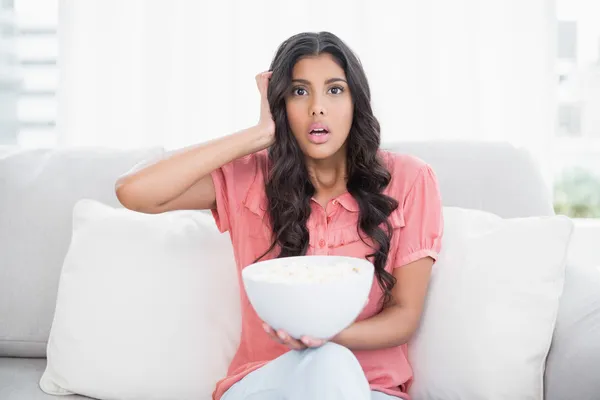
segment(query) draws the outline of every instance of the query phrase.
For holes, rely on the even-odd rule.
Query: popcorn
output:
[[[351,276],[357,276],[361,271],[356,267],[348,263],[343,262],[325,265],[307,261],[308,262],[300,262],[296,261],[284,265],[272,266],[263,269],[255,274],[255,279],[272,283],[325,283],[337,281],[345,279]]]

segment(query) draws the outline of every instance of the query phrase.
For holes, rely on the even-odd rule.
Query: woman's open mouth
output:
[[[311,124],[308,137],[311,142],[315,144],[322,144],[328,141],[330,134],[329,129],[324,125],[319,123]]]

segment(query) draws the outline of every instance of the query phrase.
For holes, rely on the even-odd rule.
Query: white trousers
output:
[[[350,350],[342,346],[329,342],[319,348],[315,348],[288,352],[248,375],[231,387],[223,396],[221,400],[399,400],[399,398],[380,392],[371,390],[361,367],[358,361]]]

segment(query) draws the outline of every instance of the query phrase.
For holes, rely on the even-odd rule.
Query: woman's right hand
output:
[[[269,146],[275,142],[275,123],[270,110],[267,95],[267,91],[272,72],[271,70],[257,74],[255,79],[256,79],[257,86],[260,93],[261,99],[260,119],[258,125],[270,139]]]

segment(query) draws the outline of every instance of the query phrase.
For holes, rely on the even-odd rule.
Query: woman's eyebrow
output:
[[[335,78],[330,78],[325,81],[325,84],[328,84],[339,81],[347,83],[345,79],[338,77],[333,77]],[[300,83],[304,84],[308,86],[311,86],[311,82],[305,79],[297,78],[299,79],[292,79],[292,83]]]

